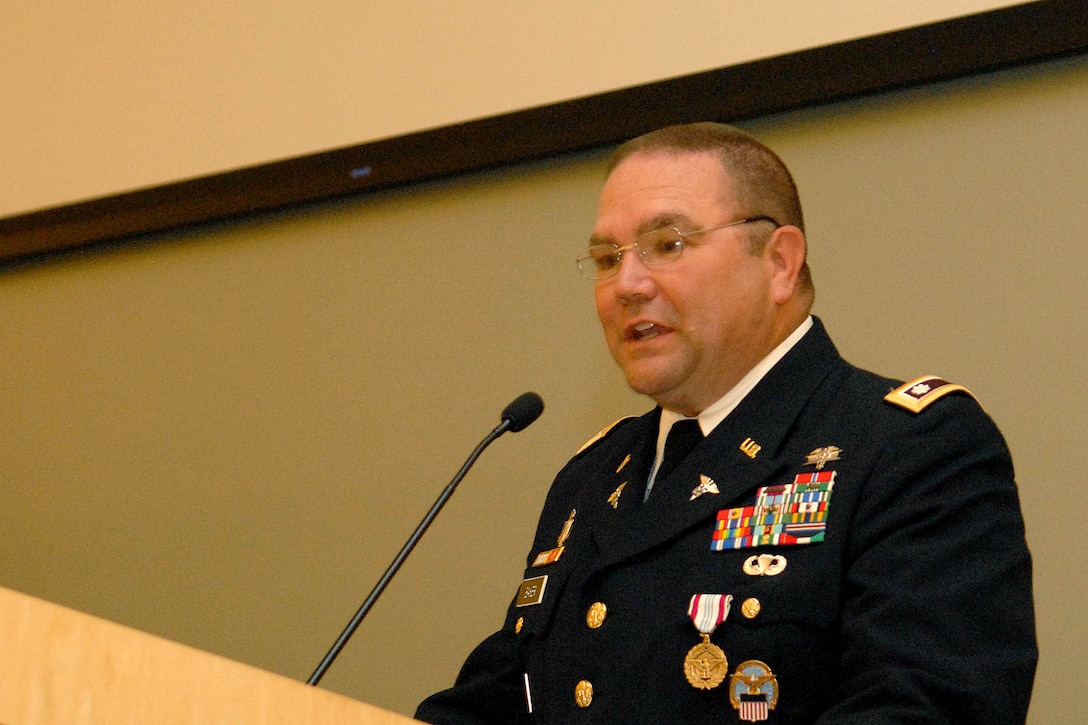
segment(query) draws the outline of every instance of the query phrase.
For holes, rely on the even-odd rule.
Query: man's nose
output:
[[[618,270],[612,281],[617,295],[621,302],[637,298],[645,298],[652,296],[655,286],[651,271],[639,256],[636,249],[629,249],[622,254]]]

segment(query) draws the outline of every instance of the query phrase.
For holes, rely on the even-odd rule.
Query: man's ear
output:
[[[771,293],[773,301],[777,304],[785,304],[799,293],[799,278],[806,260],[807,242],[803,233],[797,226],[787,225],[777,228],[767,243],[766,252],[770,261],[773,265]]]

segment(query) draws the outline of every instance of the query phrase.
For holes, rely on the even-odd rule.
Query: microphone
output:
[[[540,396],[532,392],[526,392],[519,396],[503,410],[501,418],[504,424],[508,424],[507,429],[513,432],[519,432],[534,422],[543,412],[544,404]]]
[[[534,422],[543,411],[544,405],[540,396],[532,392],[526,392],[519,396],[503,410],[500,423],[477,446],[451,481],[446,487],[348,624],[307,681],[307,685],[316,686],[334,661],[393,577],[452,494],[454,490],[486,447],[507,431],[519,432]]]

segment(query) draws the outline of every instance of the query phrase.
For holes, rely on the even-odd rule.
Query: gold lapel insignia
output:
[[[627,464],[631,459],[631,454],[627,454],[616,470],[616,473],[619,473]]]
[[[828,462],[837,461],[841,459],[842,449],[836,446],[824,446],[816,449],[806,455],[804,465],[815,465],[816,470],[822,470]]]
[[[746,438],[739,446],[740,450],[753,459],[755,458],[761,449],[760,445],[750,438]]]
[[[689,499],[691,501],[707,493],[715,494],[719,493],[716,483],[709,477],[704,474],[700,474],[700,482],[693,490]]]
[[[563,546],[570,535],[570,532],[573,525],[576,514],[576,509],[572,509],[568,519],[564,524],[557,540],[557,546]]]
[[[628,482],[622,482],[609,496],[607,501],[613,509],[617,509],[620,497],[627,483]]]
[[[564,524],[557,540],[557,546],[552,549],[540,552],[533,561],[532,567],[539,567],[553,564],[559,560],[565,549],[564,544],[569,537],[571,528],[576,514],[576,510],[572,510],[568,519]]]

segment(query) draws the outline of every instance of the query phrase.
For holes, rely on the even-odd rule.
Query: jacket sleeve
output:
[[[837,703],[818,722],[890,722],[1023,723],[1026,717],[1037,659],[1031,583],[1031,565],[1009,452],[996,426],[970,397],[951,396],[917,415],[895,410],[884,433],[884,450],[868,477],[851,531],[844,572],[841,629],[843,656]]]
[[[470,654],[452,688],[436,693],[421,703],[415,714],[415,719],[438,725],[484,725],[490,723],[512,723],[528,722],[528,708],[519,653],[515,636],[509,628],[505,628],[486,639]]]

